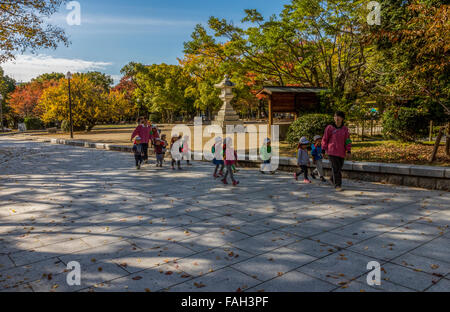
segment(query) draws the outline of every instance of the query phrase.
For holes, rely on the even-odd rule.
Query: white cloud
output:
[[[9,61],[0,65],[4,70],[7,75],[20,82],[27,82],[36,77],[42,74],[55,72],[60,73],[65,73],[70,70],[72,73],[98,70],[100,71],[112,65],[112,63],[106,62],[101,62],[89,61],[78,59],[59,58],[46,55],[18,55],[15,60]]]
[[[90,25],[99,26],[103,25],[108,27],[115,26],[143,26],[166,27],[190,27],[194,26],[199,23],[199,21],[180,19],[159,18],[147,17],[141,17],[129,16],[131,17],[122,16],[94,15],[81,14],[81,25]],[[47,20],[49,23],[53,23],[66,26],[67,24],[67,16],[62,14],[55,14]]]

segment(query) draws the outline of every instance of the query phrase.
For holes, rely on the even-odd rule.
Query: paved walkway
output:
[[[327,185],[317,183],[306,185],[295,181],[290,174],[263,175],[253,170],[243,170],[237,174],[242,184],[237,188],[225,187],[212,179],[212,165],[194,162],[194,166],[180,172],[148,166],[138,173],[134,168],[132,155],[121,153],[21,141],[0,138],[0,291],[407,291],[450,291],[450,209],[450,193],[351,181],[345,181],[346,192],[336,193]],[[372,287],[366,283],[367,263],[374,260],[381,264],[381,285]],[[67,285],[67,262],[78,261],[81,266],[81,286]]]

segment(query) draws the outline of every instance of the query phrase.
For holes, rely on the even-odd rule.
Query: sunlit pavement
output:
[[[254,170],[242,170],[236,174],[241,183],[238,187],[226,186],[212,177],[213,164],[196,162],[190,168],[183,163],[183,171],[172,171],[167,160],[164,168],[156,168],[153,161],[138,172],[131,154],[21,141],[2,137],[0,141],[0,291],[294,291],[450,291],[450,193],[345,180],[343,193],[337,193],[328,185],[315,181],[310,186],[295,181],[291,174],[263,175]],[[369,286],[367,263],[375,261],[381,265],[381,286]],[[81,285],[69,286],[67,263],[77,261],[81,267]]]

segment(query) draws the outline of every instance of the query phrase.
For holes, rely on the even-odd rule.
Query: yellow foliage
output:
[[[109,120],[115,114],[111,108],[110,101],[111,97],[107,94],[101,86],[97,86],[87,77],[83,75],[75,75],[71,81],[72,112],[74,129],[91,129],[98,122]],[[45,122],[69,120],[69,111],[68,80],[61,80],[57,86],[48,88],[43,92],[38,105],[44,112],[41,119]],[[114,100],[120,96],[113,96]]]

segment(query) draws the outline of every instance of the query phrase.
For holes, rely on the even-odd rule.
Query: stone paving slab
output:
[[[240,187],[225,186],[212,177],[212,164],[193,161],[193,166],[174,172],[168,168],[155,168],[153,160],[140,171],[135,170],[133,155],[126,153],[23,141],[2,137],[0,149],[8,149],[15,157],[0,162],[0,291],[190,291],[357,291],[449,291],[450,269],[450,193],[356,181],[344,181],[345,192],[336,193],[329,185],[317,182],[308,185],[295,181],[290,174],[261,175],[257,170],[242,169],[235,175],[241,182]],[[82,285],[68,286],[66,264],[77,260],[81,264]],[[376,260],[382,266],[380,286],[367,286],[367,263]]]

